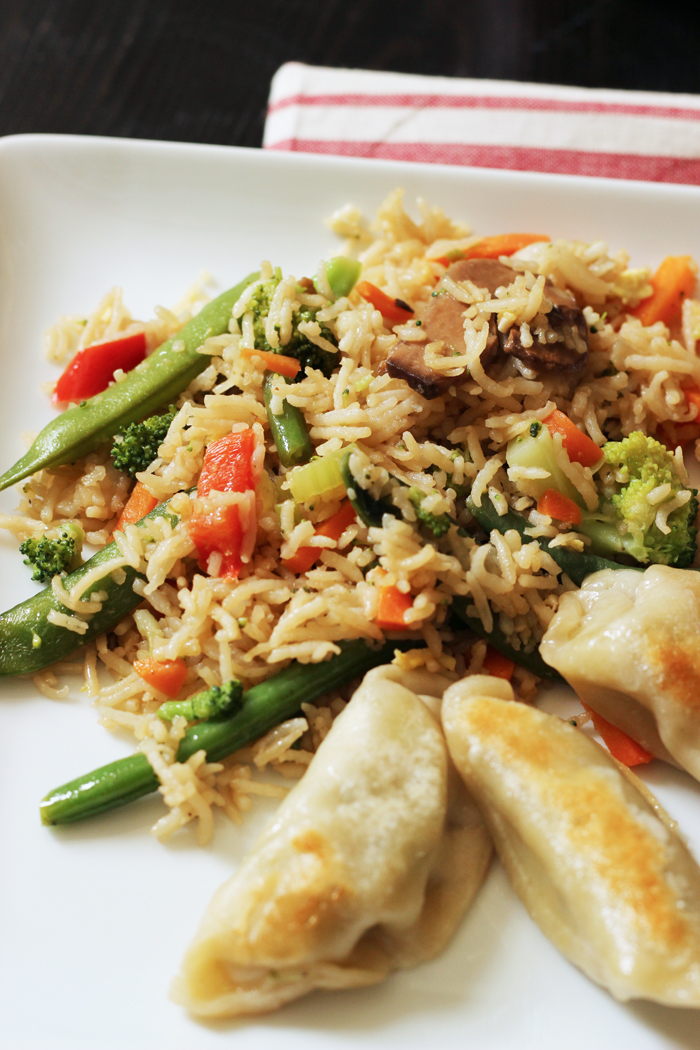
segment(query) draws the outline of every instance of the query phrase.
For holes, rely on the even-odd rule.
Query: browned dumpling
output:
[[[545,661],[558,670],[584,702],[655,755],[689,771],[696,779],[700,779],[700,573],[657,565],[644,570],[607,570],[589,576],[580,590],[565,593],[539,648]]]
[[[593,740],[561,719],[515,701],[509,684],[478,675],[449,688],[443,701],[443,721],[450,753],[467,786],[481,808],[510,881],[532,917],[560,951],[618,999],[645,998],[669,1005],[700,1007],[700,869],[654,799]]]
[[[398,670],[379,668],[369,674],[333,726],[301,780],[283,802],[273,823],[231,880],[216,893],[173,988],[173,997],[199,1016],[227,1016],[271,1010],[316,988],[331,989],[364,986],[380,981],[392,971],[434,956],[450,938],[485,875],[491,852],[490,840],[477,810],[456,775],[451,785],[446,748],[440,724],[415,692],[394,680]],[[426,676],[410,676],[413,687],[435,693]]]

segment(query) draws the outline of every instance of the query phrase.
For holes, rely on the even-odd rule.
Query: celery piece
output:
[[[316,457],[308,463],[294,468],[287,476],[290,491],[296,503],[307,503],[314,499],[329,499],[344,495],[345,487],[341,473],[340,464],[346,453],[357,451],[356,445],[352,444],[323,457]]]
[[[548,472],[548,476],[543,478],[518,480],[516,484],[521,492],[536,499],[540,498],[546,489],[553,489],[572,500],[579,506],[584,506],[581,494],[563,472],[556,462],[554,443],[550,430],[544,424],[536,435],[527,433],[511,440],[507,447],[506,458],[509,467],[540,468]]]

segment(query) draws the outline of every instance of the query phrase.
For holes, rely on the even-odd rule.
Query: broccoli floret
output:
[[[162,704],[158,711],[159,717],[165,721],[171,721],[178,716],[184,717],[189,721],[207,721],[232,717],[242,706],[243,687],[241,682],[234,679],[193,696],[183,701],[168,701]]]
[[[32,580],[43,583],[49,582],[55,575],[60,575],[74,570],[82,564],[81,552],[85,536],[83,529],[75,523],[70,523],[49,531],[39,538],[29,538],[22,543],[19,550],[24,557],[24,564],[33,567]]]
[[[433,533],[436,538],[440,538],[446,534],[453,523],[450,517],[445,514],[435,515],[428,511],[423,509],[422,505],[426,495],[422,490],[415,486],[411,486],[408,491],[408,496],[414,508],[418,521],[429,529]]]
[[[312,343],[299,329],[299,325],[304,322],[315,321],[317,311],[308,307],[302,307],[295,312],[292,321],[292,333],[287,343],[274,348],[268,342],[265,330],[265,323],[275,291],[281,280],[281,271],[277,268],[274,275],[270,280],[260,283],[245,307],[253,313],[254,344],[255,349],[283,354],[297,359],[302,366],[297,379],[301,379],[308,368],[318,369],[328,378],[338,363],[339,353],[331,353]],[[320,335],[335,346],[336,342],[334,335],[326,326],[320,323]]]
[[[601,470],[601,512],[582,521],[578,529],[592,539],[595,550],[604,553],[614,551],[626,553],[643,564],[654,563],[683,568],[691,564],[695,556],[697,528],[694,523],[698,510],[697,491],[686,486],[676,472],[673,454],[657,440],[637,431],[620,441],[606,443],[603,447],[605,462]],[[682,491],[690,492],[690,499],[667,515],[666,525],[670,531],[666,533],[656,525],[657,513]],[[650,503],[647,496],[662,486],[669,487],[660,500]]]
[[[159,447],[164,440],[178,409],[171,405],[167,413],[150,417],[140,423],[134,423],[125,428],[115,436],[111,453],[115,467],[133,477],[139,472],[146,470],[157,457]]]

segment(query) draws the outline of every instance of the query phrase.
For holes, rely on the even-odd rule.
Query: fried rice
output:
[[[247,290],[235,306],[228,333],[205,341],[201,349],[212,361],[177,400],[177,413],[153,463],[136,477],[159,502],[168,499],[180,522],[157,518],[146,539],[133,524],[114,536],[118,551],[110,572],[133,566],[146,578],[135,584],[144,604],[110,633],[34,680],[50,699],[68,695],[68,676],[80,673],[104,727],[132,732],[158,775],[169,812],[153,829],[163,837],[196,818],[200,842],[210,837],[216,807],[239,822],[255,795],[283,795],[284,785],[259,776],[264,769],[299,777],[350,693],[337,693],[278,727],[252,747],[214,764],[201,752],[182,765],[174,757],[187,723],[178,718],[168,727],[154,715],[166,697],[146,684],[133,667],[138,659],[184,659],[188,671],[181,698],[237,677],[248,688],[293,661],[318,662],[335,653],[342,639],[383,639],[377,620],[379,582],[411,596],[407,636],[426,644],[395,656],[402,665],[456,678],[481,670],[487,646],[450,624],[450,602],[458,594],[489,632],[496,624],[516,650],[534,650],[566,590],[573,586],[546,551],[511,530],[480,543],[469,531],[471,517],[458,493],[468,486],[477,505],[484,499],[529,517],[529,535],[583,551],[589,539],[539,513],[527,487],[534,469],[507,466],[506,444],[559,408],[599,445],[639,429],[648,434],[694,421],[698,409],[686,400],[683,383],[700,380],[695,344],[700,332],[700,304],[687,300],[679,332],[672,333],[660,322],[648,327],[627,313],[651,292],[648,269],[631,267],[627,254],[601,243],[555,240],[531,245],[504,262],[513,268],[513,283],[494,297],[469,284],[449,289],[465,305],[465,354],[447,358],[436,343],[425,346],[426,363],[453,382],[431,401],[381,368],[397,339],[426,340],[414,323],[388,328],[380,312],[356,292],[334,301],[321,263],[314,292],[300,293],[295,274],[280,282],[267,323],[268,340],[283,349],[294,310],[301,305],[319,310],[303,334],[323,349],[336,349],[322,335],[321,324],[332,332],[340,352],[339,364],[329,378],[313,368],[297,383],[276,382],[271,411],[278,415],[284,399],[303,413],[317,457],[328,457],[349,444],[379,486],[389,473],[422,491],[433,514],[449,513],[460,527],[429,543],[419,535],[410,503],[378,529],[354,520],[337,542],[315,534],[316,527],[338,511],[344,493],[336,491],[298,507],[270,434],[264,402],[261,360],[239,353],[250,341]],[[350,205],[328,221],[363,264],[363,278],[419,310],[445,272],[441,258],[478,240],[469,228],[419,200],[417,222],[406,211],[400,189],[385,199],[371,225]],[[239,579],[219,578],[215,561],[201,571],[187,523],[198,508],[196,486],[206,448],[220,437],[252,427],[269,482],[259,486]],[[41,471],[22,485],[18,513],[0,522],[20,540],[70,521],[78,523],[96,548],[106,544],[133,485],[104,450],[70,466]],[[537,375],[508,359],[485,371],[481,357],[491,316],[502,331],[517,323],[525,339],[542,335],[545,279],[575,295],[589,329],[589,354],[585,368],[577,377]],[[150,349],[175,334],[206,298],[201,280],[177,306],[144,323],[132,319],[118,288],[107,294],[90,317],[62,317],[47,333],[47,357],[60,364],[94,340],[144,330]],[[52,587],[67,610],[52,622],[79,634],[100,600],[85,577],[78,593],[67,593],[57,576]],[[555,435],[557,462],[589,508],[596,501],[592,469],[570,462]],[[321,547],[317,564],[299,576],[283,566],[300,547]],[[531,699],[538,683],[534,675],[517,667],[514,682],[521,699]],[[209,497],[217,506],[233,497],[225,493]],[[262,262],[262,277],[273,274],[270,262]]]

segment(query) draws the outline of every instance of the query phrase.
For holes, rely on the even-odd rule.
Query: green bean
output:
[[[326,276],[330,287],[335,297],[339,298],[349,295],[356,283],[362,270],[362,263],[344,256],[338,256],[326,261]]]
[[[259,274],[251,274],[236,286],[206,305],[200,313],[129,373],[124,380],[61,414],[42,430],[26,454],[0,477],[0,491],[42,469],[77,461],[98,447],[122,427],[148,416],[160,407],[173,401],[209,363],[210,357],[198,351],[206,339],[227,332],[233,306],[247,285],[257,278]],[[174,349],[173,343],[184,344],[184,349]]]
[[[145,578],[129,566],[124,566],[123,579],[117,574],[121,582],[117,582],[109,572],[96,579],[89,592],[100,591],[106,593],[101,610],[91,615],[85,633],[80,634],[51,622],[48,617],[51,612],[71,615],[71,611],[61,604],[50,586],[26,601],[0,615],[0,677],[33,674],[69,656],[79,648],[114,626],[143,600],[133,589],[134,580]],[[120,556],[116,543],[110,543],[78,569],[62,578],[63,587],[68,591],[89,573]],[[166,510],[167,504],[161,504],[136,524],[141,529],[147,528],[149,521],[157,517],[164,517],[174,526],[178,520],[177,516]]]
[[[577,586],[581,586],[585,578],[595,572],[607,569],[633,568],[643,572],[641,566],[628,566],[591,554],[571,550],[563,547],[553,546],[543,537],[537,537],[540,547],[548,553],[557,564]],[[514,529],[519,533],[525,542],[533,542],[533,538],[524,531],[533,527],[528,520],[511,510],[500,516],[486,495],[479,508],[469,497],[466,502],[467,508],[483,530],[489,533],[494,529],[502,534],[509,530]]]
[[[367,527],[381,527],[383,516],[387,514],[391,516],[400,517],[400,510],[387,498],[376,499],[366,490],[359,486],[350,468],[350,459],[353,449],[348,449],[343,456],[339,464],[341,477],[346,489],[349,501],[358,516]]]
[[[188,729],[179,747],[176,760],[183,762],[201,749],[206,750],[208,761],[216,761],[251,743],[278,724],[297,713],[302,702],[312,702],[332,689],[349,682],[376,666],[390,662],[396,649],[415,648],[422,642],[387,642],[380,648],[370,648],[362,639],[340,643],[341,653],[324,662],[316,664],[294,663],[276,675],[244,692],[242,709],[229,720],[204,723]],[[74,822],[120,806],[158,789],[158,780],[144,754],[138,753],[103,767],[49,792],[39,805],[42,822],[48,825]]]
[[[467,607],[471,602],[471,598],[464,596],[454,596],[451,608],[460,621],[509,659],[540,677],[556,681],[565,681],[556,670],[545,663],[537,649],[528,653],[515,649],[510,645],[505,636],[498,626],[494,624],[491,631],[486,631],[483,623],[480,618],[469,616],[466,611]]]
[[[281,415],[275,415],[271,410],[271,402],[275,393],[273,373],[266,372],[263,383],[264,402],[273,439],[282,465],[289,468],[307,462],[314,453],[303,414],[300,409],[284,400]]]

